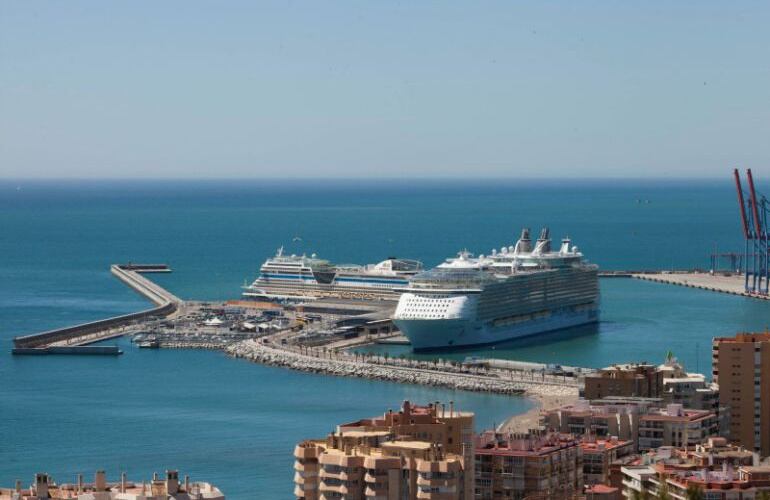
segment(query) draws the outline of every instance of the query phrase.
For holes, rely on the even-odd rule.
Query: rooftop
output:
[[[589,485],[585,487],[585,493],[608,494],[618,492],[618,488],[613,487],[603,484],[596,484],[594,485]]]
[[[476,455],[530,456],[546,455],[561,450],[580,446],[579,440],[572,435],[549,431],[545,432],[532,432],[524,434],[514,434],[502,435],[489,430],[476,437]]]
[[[584,452],[605,451],[610,451],[614,449],[625,447],[633,444],[633,442],[628,440],[608,439],[610,440],[597,440],[589,442],[584,441],[580,442],[580,447]]]
[[[713,343],[747,343],[770,342],[770,332],[758,333],[741,332],[732,337],[717,337],[713,339]]]

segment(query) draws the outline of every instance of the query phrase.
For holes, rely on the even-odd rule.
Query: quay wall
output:
[[[77,325],[62,328],[31,335],[20,337],[15,337],[13,340],[15,347],[40,347],[56,342],[65,341],[72,338],[96,333],[118,327],[128,325],[138,320],[152,316],[166,316],[176,310],[177,305],[172,302],[163,306],[142,311]]]
[[[169,315],[176,311],[181,300],[150,281],[137,274],[142,271],[141,266],[133,266],[129,268],[119,265],[112,265],[111,270],[112,274],[157,305],[154,308],[77,325],[52,330],[27,336],[15,337],[13,341],[16,348],[37,348],[83,336],[94,334],[134,323],[139,320],[153,316],[164,317]],[[156,264],[150,272],[159,272]]]
[[[15,348],[11,351],[15,355],[51,355],[56,354],[79,355],[119,355],[123,352],[116,346],[46,346],[48,347],[30,348],[25,347]]]

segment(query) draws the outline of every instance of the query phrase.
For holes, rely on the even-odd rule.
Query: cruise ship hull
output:
[[[515,339],[598,322],[599,318],[598,304],[588,306],[570,307],[552,311],[542,317],[511,325],[497,326],[466,319],[395,319],[394,323],[409,340],[415,352],[424,351],[463,348],[494,344]]]

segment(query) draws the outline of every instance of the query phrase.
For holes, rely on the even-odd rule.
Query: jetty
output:
[[[172,272],[166,264],[129,264],[112,264],[111,273],[154,304],[153,308],[137,312],[105,319],[14,338],[14,347],[12,353],[17,355],[62,354],[92,354],[115,355],[122,354],[117,346],[88,346],[94,343],[119,337],[126,334],[126,329],[142,320],[167,318],[176,313],[183,305],[183,301],[158,285],[140,275],[144,273]]]

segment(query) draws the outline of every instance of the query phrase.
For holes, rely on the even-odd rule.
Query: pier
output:
[[[171,272],[170,268],[163,264],[129,264],[123,265],[117,264],[111,266],[111,273],[157,306],[157,307],[137,312],[73,326],[65,327],[22,337],[15,337],[12,353],[17,355],[40,354],[121,354],[117,346],[99,346],[99,350],[92,347],[84,348],[90,344],[126,335],[126,328],[142,320],[153,318],[157,319],[170,317],[182,307],[183,301],[158,285],[143,277],[141,273]]]
[[[747,292],[745,289],[745,279],[743,275],[737,274],[726,274],[699,272],[650,272],[646,273],[635,273],[631,274],[631,278],[704,290],[735,295],[756,299],[766,300],[770,299],[770,296],[762,294]]]
[[[632,270],[620,270],[618,271],[600,271],[598,274],[600,278],[628,278],[686,287],[741,296],[754,299],[770,300],[770,295],[746,291],[744,275],[736,273],[716,272],[718,273],[705,272],[700,270],[662,271],[646,270],[642,271]]]

